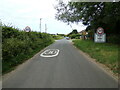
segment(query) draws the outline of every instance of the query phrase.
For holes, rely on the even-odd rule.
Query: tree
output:
[[[72,29],[74,30],[68,34],[68,36],[74,34],[78,34],[78,31],[76,29]]]
[[[80,34],[72,34],[68,36],[72,39],[79,39],[80,38]]]
[[[56,14],[56,19],[59,20],[63,21],[64,22],[70,24],[68,23],[72,23],[77,22],[75,23],[82,21],[84,25],[92,26],[91,27],[92,29],[90,30],[96,30],[99,26],[100,28],[100,26],[104,28],[106,33],[109,34],[120,34],[120,30],[118,29],[120,24],[120,2],[114,3],[116,2],[90,2],[92,3],[84,2],[70,2],[67,4],[63,3],[65,2],[60,2],[56,8],[55,8],[58,12]]]
[[[78,31],[76,29],[72,29],[74,30],[70,33],[74,34],[78,34]]]

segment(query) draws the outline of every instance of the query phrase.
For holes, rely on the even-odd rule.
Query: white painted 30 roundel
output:
[[[58,55],[59,53],[59,49],[48,49],[46,50],[42,53],[39,55],[42,57],[54,57]]]

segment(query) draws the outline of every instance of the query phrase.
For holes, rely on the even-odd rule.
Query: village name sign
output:
[[[94,35],[94,42],[98,43],[102,43],[106,42],[106,34],[104,33],[104,29],[101,27],[99,27]]]

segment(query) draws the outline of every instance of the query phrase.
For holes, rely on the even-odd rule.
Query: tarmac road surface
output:
[[[3,77],[3,88],[117,88],[118,86],[118,85],[117,81],[104,71],[101,69],[95,64],[91,62],[81,54],[80,54],[79,50],[74,47],[73,46],[68,40],[64,39],[57,41],[45,49],[45,50],[50,49],[59,49],[59,53],[57,56],[53,57],[41,57],[40,54],[45,51],[43,51],[34,56],[33,58],[27,61],[23,64],[18,67],[17,69],[10,73],[4,76]]]

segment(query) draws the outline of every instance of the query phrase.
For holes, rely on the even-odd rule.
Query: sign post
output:
[[[106,42],[106,34],[104,33],[104,29],[100,27],[96,30],[98,31],[94,34],[94,42],[98,43],[102,43]]]
[[[27,32],[30,32],[31,30],[32,29],[28,26],[26,26],[24,30]]]

